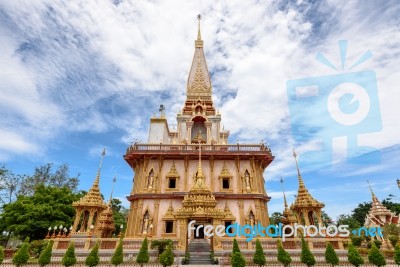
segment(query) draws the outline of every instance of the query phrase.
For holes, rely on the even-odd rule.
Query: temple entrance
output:
[[[204,239],[204,226],[199,224],[195,224],[194,227],[195,227],[195,231],[194,238],[197,239]]]

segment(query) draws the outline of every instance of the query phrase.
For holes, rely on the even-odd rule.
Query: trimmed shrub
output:
[[[172,244],[170,244],[166,247],[168,248],[161,254],[159,258],[160,264],[164,266],[164,267],[167,266],[173,265],[174,261],[174,256],[172,250]]]
[[[231,265],[234,267],[244,267],[246,263],[245,259],[241,252],[234,252],[231,259]]]
[[[339,259],[331,243],[329,242],[327,242],[327,244],[325,254],[325,259],[326,263],[331,264],[331,266],[334,266],[339,264]]]
[[[48,242],[47,240],[34,240],[30,242],[29,248],[29,252],[32,257],[37,258],[38,258],[47,246]]]
[[[43,267],[51,262],[52,252],[53,242],[55,241],[51,240],[50,240],[47,245],[45,249],[42,252],[39,257],[38,261],[39,265]]]
[[[111,259],[111,263],[116,266],[117,266],[123,263],[123,242],[122,238],[121,238],[113,255]]]
[[[381,266],[385,266],[386,265],[386,261],[382,253],[375,244],[376,243],[372,243],[372,246],[370,252],[369,250],[368,258],[369,262],[379,267]]]
[[[210,258],[213,265],[219,264],[219,262],[218,258],[215,258],[215,255],[213,250],[211,250],[210,253]]]
[[[301,262],[305,264],[309,267],[315,265],[316,261],[314,256],[310,250],[308,244],[304,239],[304,237],[302,237],[301,240],[302,244],[301,253]]]
[[[364,238],[361,236],[351,236],[351,241],[353,245],[357,247],[361,246],[362,242]]]
[[[237,241],[235,237],[233,240],[232,257],[233,255],[233,254],[237,252],[241,252]]]
[[[379,250],[382,244],[382,242],[376,239],[372,240],[367,243],[367,246],[370,250],[372,247],[372,243],[373,245],[374,243]]]
[[[18,267],[22,265],[27,263],[30,257],[29,250],[29,238],[27,237],[21,246],[18,250],[14,255],[12,261],[12,263]]]
[[[253,262],[258,265],[261,266],[265,265],[266,264],[266,260],[262,246],[258,238],[256,241],[256,248],[255,253],[253,257]]]
[[[99,248],[99,244],[97,241],[96,243],[87,257],[85,261],[85,265],[91,267],[97,266],[98,265],[100,260],[99,257],[98,252]]]
[[[282,245],[281,240],[278,239],[278,245],[277,243],[278,249],[277,260],[283,264],[284,266],[285,267],[290,266],[292,260],[289,253],[284,249]]]
[[[162,239],[158,240],[153,240],[151,243],[151,247],[152,249],[157,248],[158,252],[158,255],[161,255],[165,250],[169,244],[172,244],[172,240],[170,239]]]
[[[363,264],[364,264],[364,260],[360,255],[357,250],[353,245],[354,244],[349,244],[348,247],[348,261],[353,265],[357,267]]]
[[[397,265],[400,265],[400,245],[398,244],[396,244],[394,252],[394,260]]]
[[[399,241],[399,237],[395,235],[389,235],[387,238],[390,242],[393,247],[394,248],[398,242]]]
[[[74,244],[71,241],[67,250],[62,259],[62,264],[67,267],[76,264],[76,260]]]
[[[4,260],[4,255],[5,257],[4,253],[4,249],[1,245],[0,247],[0,265]]]
[[[185,255],[181,262],[183,266],[184,265],[189,264],[190,262],[190,253],[191,252],[187,251],[186,250]],[[211,258],[211,253],[210,256]]]
[[[147,236],[143,241],[139,252],[137,256],[136,260],[137,264],[138,262],[142,267],[144,263],[148,263],[149,262],[148,245]]]

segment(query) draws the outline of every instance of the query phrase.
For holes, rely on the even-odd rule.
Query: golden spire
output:
[[[370,184],[368,180],[367,181],[368,185],[371,193],[373,202],[379,202],[379,201],[374,193]]]
[[[204,177],[202,169],[201,160],[201,142],[199,139],[199,161],[198,165],[197,178],[199,178],[203,179]]]
[[[112,188],[109,201],[109,205],[111,205],[112,201],[112,197],[115,184],[116,180],[116,176],[114,176],[113,181]]]
[[[195,47],[198,48],[202,48],[203,46],[203,42],[201,38],[200,23],[201,17],[200,13],[197,17],[198,21],[198,31],[197,40],[195,42]]]
[[[99,166],[95,181],[94,182],[92,187],[97,187],[99,186],[99,182],[101,170],[103,159],[105,155],[105,148],[103,148],[103,152],[102,152]]]
[[[296,166],[298,174],[299,188],[305,188],[305,186],[302,178],[300,172],[297,160],[297,155],[294,149],[293,150],[293,157],[295,158]]]
[[[283,181],[282,176],[280,180],[280,181],[282,189],[284,200],[284,205],[286,209],[288,207],[286,198],[284,189],[283,185]]]

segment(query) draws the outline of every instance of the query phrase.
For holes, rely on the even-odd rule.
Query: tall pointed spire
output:
[[[196,100],[200,99],[206,101],[212,101],[211,95],[212,91],[211,81],[206,62],[203,49],[203,40],[201,39],[200,22],[201,17],[202,16],[198,15],[198,25],[197,38],[195,41],[195,51],[193,60],[187,83],[187,99],[198,101]]]
[[[203,179],[204,177],[204,175],[202,170],[201,159],[201,142],[199,139],[199,160],[197,174],[197,178],[199,178]]]
[[[286,209],[288,207],[286,198],[284,189],[283,185],[283,181],[282,176],[280,180],[280,181],[283,194],[284,200],[284,205]]]
[[[96,178],[92,186],[93,187],[97,187],[99,186],[99,182],[100,178],[101,170],[103,159],[106,154],[105,153],[105,149],[104,147],[101,155],[101,157],[99,167],[97,173]]]
[[[373,191],[371,186],[368,180],[367,181],[372,197],[372,201],[375,202],[379,202],[378,198],[376,196]]]
[[[110,194],[109,205],[112,203],[112,198],[115,184],[116,180],[116,176],[114,176],[113,180],[112,189]]]
[[[302,187],[300,188],[305,188],[305,186],[301,175],[300,172],[297,159],[297,155],[294,149],[293,150],[293,156],[295,159],[296,165],[298,176],[299,188]]]

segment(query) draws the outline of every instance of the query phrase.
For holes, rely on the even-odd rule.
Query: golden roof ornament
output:
[[[223,167],[223,168],[220,175],[219,176],[219,177],[224,178],[228,178],[232,177],[232,176],[226,166],[225,161]]]
[[[309,208],[320,209],[326,206],[322,203],[314,199],[310,194],[305,186],[304,182],[300,173],[300,172],[297,160],[297,155],[294,149],[293,150],[293,156],[295,159],[297,169],[299,186],[298,191],[298,193],[294,204],[292,204],[291,209],[296,210],[304,208]]]
[[[169,171],[166,175],[167,178],[179,178],[180,176],[176,169],[174,160],[172,164],[172,165]]]
[[[284,208],[283,215],[284,217],[282,221],[285,224],[290,224],[290,225],[294,224],[297,220],[297,219],[294,213],[288,206],[284,189],[283,182],[284,182],[282,176],[280,180],[280,181],[282,189],[284,200]]]

